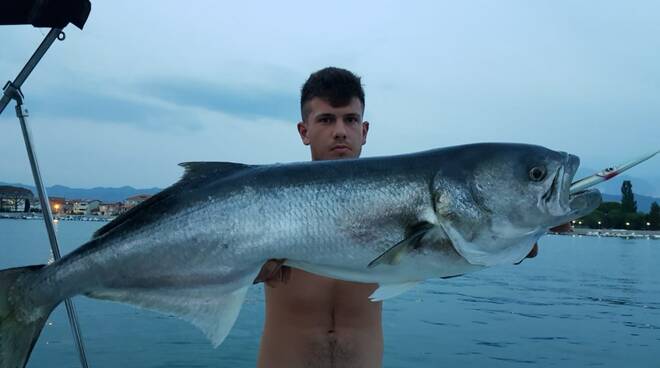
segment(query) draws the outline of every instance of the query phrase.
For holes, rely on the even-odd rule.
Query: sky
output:
[[[327,66],[345,67],[361,76],[366,94],[365,118],[370,122],[370,132],[362,157],[397,154],[467,143],[492,141],[533,143],[581,156],[583,169],[595,171],[660,148],[660,21],[660,2],[576,1],[364,2],[238,2],[196,1],[182,7],[180,1],[92,1],[92,11],[83,31],[69,25],[64,42],[56,42],[22,88],[30,114],[30,123],[45,183],[81,187],[111,186],[164,187],[176,181],[183,171],[176,164],[186,161],[230,161],[257,164],[310,160],[309,148],[302,144],[295,128],[299,118],[299,89],[310,73]],[[19,125],[11,105],[0,116],[0,182],[32,183],[32,179]],[[13,79],[48,31],[27,26],[1,26],[0,31],[0,79]],[[660,156],[629,171],[649,195],[660,196]]]

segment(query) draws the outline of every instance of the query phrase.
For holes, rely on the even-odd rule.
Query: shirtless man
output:
[[[300,270],[281,266],[282,261],[273,260],[266,264],[255,282],[265,281],[266,317],[258,359],[258,368],[337,367],[378,367],[382,366],[383,340],[381,321],[382,302],[370,302],[368,297],[378,285],[341,281],[323,277]],[[359,77],[347,70],[335,68],[326,68],[312,74],[303,86],[301,96],[302,121],[297,125],[303,143],[310,146],[312,160],[327,160],[359,157],[368,133],[369,123],[363,120],[364,108],[364,94]],[[538,248],[535,244],[527,258],[536,257]],[[570,231],[570,224],[552,230],[559,231]]]
[[[377,288],[377,284],[365,284],[329,279],[297,269],[276,270],[278,277],[273,277],[271,273],[278,268],[272,261],[263,268],[267,274],[263,278],[269,280],[265,286],[266,314],[258,361],[259,368],[333,367],[378,367],[382,366],[383,340],[381,321],[381,303],[371,302],[367,297]],[[359,157],[367,137],[369,122],[363,121],[364,107],[364,94],[359,77],[347,70],[335,68],[326,68],[312,74],[302,88],[301,97],[302,120],[297,126],[303,143],[310,146],[312,160],[327,160]]]

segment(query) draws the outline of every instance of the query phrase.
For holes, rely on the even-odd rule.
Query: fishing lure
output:
[[[617,166],[607,168],[590,176],[578,180],[572,183],[570,189],[570,194],[576,193],[595,185],[608,180],[637,165],[651,158],[660,152],[659,150],[650,154],[640,157],[636,159]]]

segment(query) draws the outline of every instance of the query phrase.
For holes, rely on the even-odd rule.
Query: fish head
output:
[[[519,261],[527,255],[536,241],[549,229],[585,215],[597,208],[601,200],[598,190],[590,190],[570,195],[570,186],[579,165],[579,157],[570,154],[532,145],[502,143],[463,146],[463,151],[457,150],[453,168],[441,170],[435,175],[433,188],[436,213],[439,222],[449,236],[457,251],[470,263],[487,266],[502,263]]]

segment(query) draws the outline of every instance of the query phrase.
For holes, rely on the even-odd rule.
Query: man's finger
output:
[[[284,260],[268,260],[262,267],[259,273],[253,282],[254,285],[261,282],[265,282],[267,283],[275,277],[282,266]]]
[[[532,248],[528,254],[525,258],[533,258],[537,256],[538,254],[538,243],[535,243]]]
[[[519,262],[513,264],[517,265],[521,264],[525,259],[529,258],[533,258],[537,256],[538,254],[538,243],[535,243],[530,251],[527,256],[519,261]]]
[[[572,227],[571,223],[565,223],[567,224],[560,225],[550,229],[550,231],[558,233],[562,233],[571,232],[573,231],[573,227]]]

